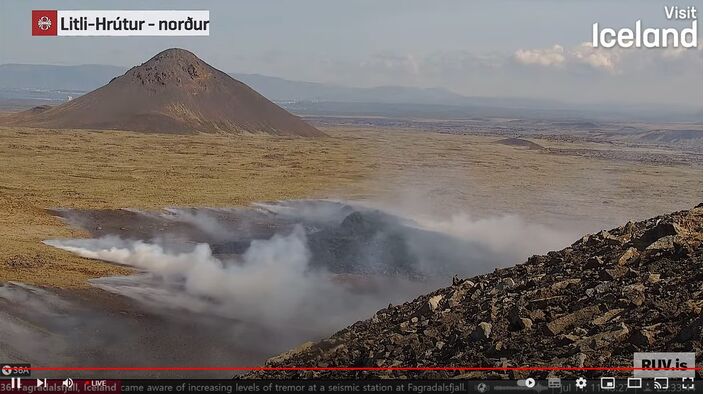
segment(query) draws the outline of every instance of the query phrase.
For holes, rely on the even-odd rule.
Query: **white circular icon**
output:
[[[581,377],[576,380],[576,387],[581,390],[582,389],[584,389],[587,385],[587,381],[585,378]]]
[[[3,375],[8,376],[12,373],[12,369],[11,366],[7,365],[4,365],[1,370]]]
[[[38,21],[37,24],[40,29],[45,31],[49,29],[51,27],[52,23],[50,19],[46,16],[42,16]]]
[[[525,383],[526,387],[531,388],[535,387],[536,383],[536,381],[532,378],[527,378],[525,381]]]

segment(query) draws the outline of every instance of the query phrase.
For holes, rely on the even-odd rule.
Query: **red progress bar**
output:
[[[647,368],[625,367],[551,367],[544,367],[32,367],[27,369],[38,371],[652,371],[695,371],[702,370],[702,367],[678,368]]]

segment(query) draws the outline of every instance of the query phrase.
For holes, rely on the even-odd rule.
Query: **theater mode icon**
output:
[[[627,388],[635,388],[639,389],[642,388],[642,379],[640,378],[628,378],[627,383]]]

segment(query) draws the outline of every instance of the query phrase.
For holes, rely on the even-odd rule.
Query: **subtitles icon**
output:
[[[547,382],[548,388],[561,388],[562,386],[561,379],[559,378],[548,378]]]

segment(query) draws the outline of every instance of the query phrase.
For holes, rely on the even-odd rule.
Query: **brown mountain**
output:
[[[134,67],[121,76],[115,78],[106,85],[78,98],[53,108],[37,108],[17,114],[7,119],[7,123],[35,127],[85,129],[109,129],[172,133],[195,132],[260,132],[275,135],[298,136],[320,136],[324,134],[312,126],[273,103],[243,83],[212,67],[189,51],[174,48],[161,52],[142,65]]]

